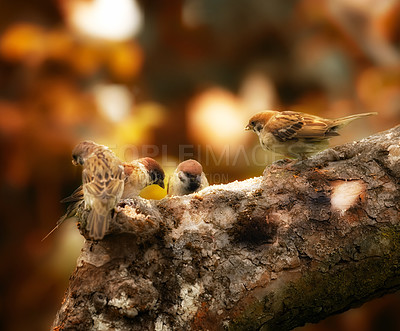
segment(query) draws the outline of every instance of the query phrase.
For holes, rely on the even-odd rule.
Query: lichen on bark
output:
[[[279,162],[267,167],[262,176],[244,181],[210,187],[189,196],[167,198],[160,201],[151,201],[140,198],[122,201],[107,236],[101,242],[86,241],[53,326],[56,330],[226,330],[288,330],[362,304],[371,298],[400,289],[400,126],[359,141],[327,150],[309,159],[299,162]],[[86,215],[83,211],[80,216],[83,223]]]

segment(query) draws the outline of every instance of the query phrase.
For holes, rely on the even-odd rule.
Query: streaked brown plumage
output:
[[[355,119],[378,114],[376,113],[365,113],[348,116],[336,119],[327,119],[299,112],[287,111],[280,112],[270,110],[258,113],[251,117],[248,124],[245,129],[254,131],[259,137],[260,143],[263,149],[272,151],[285,156],[300,159],[306,158],[325,149],[329,146],[329,139],[340,134],[337,131]]]
[[[82,180],[83,195],[85,203],[85,208],[90,209],[87,220],[86,228],[89,233],[89,237],[96,240],[102,239],[109,227],[109,224],[112,216],[112,212],[122,195],[124,187],[124,170],[121,161],[116,157],[114,153],[105,146],[99,145],[90,141],[85,141],[78,144],[72,151],[73,165],[83,165]]]
[[[168,196],[178,196],[190,194],[201,190],[209,185],[207,179],[199,162],[190,159],[180,163],[174,173],[170,176],[168,184]]]
[[[146,187],[153,184],[159,185],[160,187],[164,188],[164,182],[165,174],[158,162],[151,158],[146,157],[127,163],[123,163],[122,165],[124,169],[124,190],[122,194],[121,199],[131,198],[139,195],[140,191]],[[55,227],[43,240],[49,236],[54,230],[60,226],[63,221],[76,215],[78,209],[83,202],[84,196],[82,186],[80,186],[68,197],[62,200],[63,203],[71,203],[68,207],[66,213],[60,218]]]
[[[125,180],[125,184],[124,191],[122,197],[123,199],[127,198],[131,198],[139,195],[140,191],[146,187],[153,184],[159,185],[160,187],[164,188],[164,181],[165,175],[163,170],[157,161],[149,157],[145,157],[137,160],[135,160],[130,163],[124,163]]]

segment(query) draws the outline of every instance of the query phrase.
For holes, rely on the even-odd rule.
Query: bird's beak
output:
[[[252,126],[248,125],[245,127],[245,131],[249,131],[253,129],[250,127]]]
[[[165,187],[164,181],[163,179],[159,179],[154,183],[164,189]]]
[[[73,165],[76,166],[79,164],[73,159],[72,162]]]
[[[198,175],[194,177],[190,177],[190,183],[201,183],[201,175]]]

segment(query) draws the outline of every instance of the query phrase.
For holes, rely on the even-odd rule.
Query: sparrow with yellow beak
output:
[[[163,170],[157,161],[149,157],[145,157],[137,160],[135,160],[130,163],[124,163],[125,181],[124,191],[122,195],[122,199],[138,196],[141,190],[150,185],[155,184],[164,189],[164,181],[165,175]]]
[[[169,179],[167,193],[170,196],[178,196],[190,194],[201,190],[209,185],[200,163],[194,160],[190,159],[183,162],[179,164],[177,168],[174,172]]]
[[[251,117],[248,124],[245,129],[254,131],[258,135],[261,145],[264,150],[269,150],[288,157],[299,159],[304,159],[329,147],[329,139],[340,134],[336,132],[349,123],[356,119],[377,114],[378,113],[365,113],[348,116],[336,119],[327,119],[299,112],[287,111],[282,112],[270,110],[258,113]]]

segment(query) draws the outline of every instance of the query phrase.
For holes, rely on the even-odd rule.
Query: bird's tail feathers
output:
[[[356,114],[340,118],[334,120],[334,126],[338,128],[342,127],[359,118],[361,118],[379,114],[376,112],[370,112],[366,113]]]
[[[104,236],[109,227],[109,225],[111,217],[111,211],[106,212],[108,213],[102,214],[97,212],[96,210],[92,209],[88,215],[86,228],[89,233],[90,238],[91,238],[95,240],[101,240]]]
[[[75,216],[80,206],[84,201],[82,200],[68,206],[65,214],[57,221],[56,226],[40,241],[43,241],[48,237],[66,220],[70,218]]]

